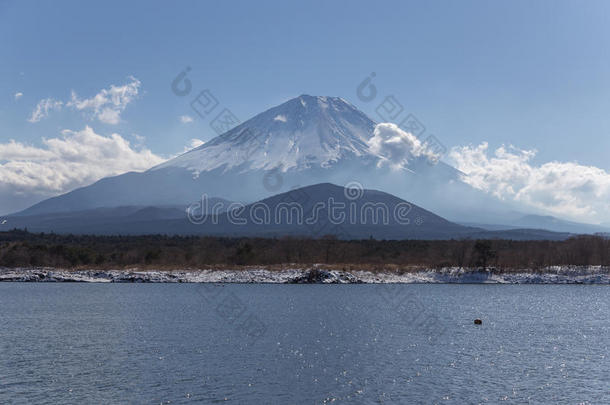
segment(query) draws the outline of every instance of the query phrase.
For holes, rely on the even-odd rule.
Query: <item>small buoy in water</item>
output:
[[[482,324],[482,320],[477,318],[477,319],[474,320],[474,324],[476,325],[480,325]]]

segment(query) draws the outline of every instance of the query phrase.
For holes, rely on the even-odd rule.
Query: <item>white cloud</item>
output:
[[[397,169],[405,167],[412,158],[424,156],[430,159],[438,160],[439,156],[428,150],[425,144],[420,141],[417,137],[410,133],[405,132],[396,125],[392,123],[381,123],[376,126],[372,137],[367,141],[371,152],[381,157],[380,164],[388,163],[392,168]]]
[[[77,187],[87,185],[101,178],[130,171],[143,171],[166,160],[145,148],[135,149],[120,135],[115,133],[108,136],[98,135],[88,126],[80,131],[63,130],[61,137],[43,139],[43,147],[36,147],[12,140],[0,145],[0,168],[0,189],[8,195],[26,195],[30,194],[48,196],[69,191]]]
[[[52,110],[59,110],[64,106],[88,113],[91,119],[96,119],[101,122],[108,124],[119,124],[121,114],[125,109],[129,103],[133,101],[138,95],[141,82],[134,77],[130,76],[130,82],[122,86],[111,85],[109,89],[103,89],[94,96],[87,99],[80,99],[74,91],[72,91],[70,100],[65,103],[51,98],[41,100],[33,111],[29,120],[31,122],[37,122],[47,117]]]
[[[28,121],[33,123],[38,122],[42,119],[47,117],[51,111],[56,110],[60,110],[63,106],[63,102],[52,98],[48,98],[40,101],[36,106],[34,110],[28,120]]]
[[[15,101],[18,101],[22,96],[23,98],[23,93],[21,92],[16,92],[14,96]]]
[[[186,124],[187,123],[192,123],[194,120],[191,116],[187,115],[183,115],[179,117],[181,122]]]
[[[205,142],[200,139],[194,138],[189,141],[189,142],[183,149],[182,151],[174,155],[170,156],[170,158],[173,158],[179,156],[196,148],[202,146]]]
[[[464,181],[476,188],[483,190],[500,198],[514,200],[556,214],[587,221],[600,221],[609,219],[610,205],[610,173],[597,167],[581,165],[574,162],[548,162],[536,167],[530,161],[536,154],[536,150],[522,150],[512,147],[501,147],[495,150],[493,156],[489,156],[487,142],[480,145],[454,148],[450,153],[450,158],[454,161],[457,168],[466,174]]]
[[[205,142],[200,139],[193,138],[190,142],[190,149],[193,149],[198,147],[204,144]]]
[[[129,76],[130,82],[122,86],[111,85],[109,89],[103,89],[93,97],[86,99],[80,99],[73,90],[71,100],[65,104],[66,106],[75,108],[76,110],[90,112],[92,117],[104,123],[111,124],[118,124],[120,121],[120,114],[124,111],[128,104],[137,97],[141,82],[133,76]]]
[[[285,115],[282,115],[280,114],[274,117],[274,121],[285,122],[283,123],[287,122],[287,119]]]

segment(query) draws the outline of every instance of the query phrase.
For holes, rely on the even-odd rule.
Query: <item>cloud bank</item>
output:
[[[536,151],[502,146],[490,154],[487,142],[476,146],[455,147],[449,154],[457,168],[466,174],[462,180],[476,188],[492,194],[501,199],[517,201],[558,215],[567,216],[577,220],[594,221],[608,221],[610,209],[610,173],[597,167],[581,165],[574,162],[550,162],[537,166],[531,163],[532,158],[536,155]]]
[[[404,131],[395,124],[391,123],[379,123],[374,130],[373,137],[368,140],[369,149],[373,153],[381,157],[379,165],[388,164],[393,168],[398,169],[403,168],[407,165],[409,161],[415,158],[424,156],[431,160],[438,160],[439,156],[430,151],[425,144],[412,134]]]
[[[115,133],[108,136],[99,135],[88,126],[80,131],[63,130],[61,137],[43,139],[43,147],[30,146],[14,140],[0,145],[0,189],[4,195],[26,195],[49,196],[68,191],[81,186],[87,185],[104,177],[115,175],[130,171],[143,171],[166,160],[144,148],[136,149],[120,135]]]

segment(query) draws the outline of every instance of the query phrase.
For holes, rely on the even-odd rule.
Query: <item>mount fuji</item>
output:
[[[462,181],[463,173],[442,161],[432,160],[424,142],[403,131],[398,139],[380,137],[381,128],[391,128],[391,124],[378,124],[343,98],[301,95],[258,115],[200,146],[143,172],[132,172],[102,179],[92,184],[46,200],[6,218],[11,225],[34,230],[85,233],[132,232],[161,233],[174,231],[180,234],[205,232],[240,234],[245,228],[194,228],[186,222],[186,210],[205,198],[228,211],[233,203],[252,204],[290,191],[326,184],[376,190],[418,207],[424,207],[447,222],[434,231],[410,230],[410,237],[461,237],[487,231],[477,224],[499,224],[518,208],[475,189]],[[503,237],[541,239],[567,236],[527,231],[520,233],[515,227],[503,228]],[[389,227],[376,229],[351,227],[352,234],[386,236],[407,235],[401,226],[390,232]],[[411,148],[406,155],[387,156],[384,149],[378,148],[380,139],[392,148],[405,142]],[[280,227],[276,231],[291,234],[303,230]],[[378,193],[371,193],[368,203],[375,204]],[[519,228],[541,228],[522,224]],[[249,232],[263,232],[254,226]],[[331,186],[321,190],[333,191]],[[488,234],[497,238],[501,234]]]
[[[175,167],[182,167],[197,175],[204,172],[220,169],[224,172],[235,170],[242,172],[254,170],[271,170],[279,168],[283,171],[294,170],[304,170],[319,167],[327,168],[345,159],[372,157],[367,143],[374,131],[375,123],[350,103],[341,98],[325,97],[315,97],[303,95],[264,112],[203,145],[152,169],[152,171]]]
[[[330,183],[341,185],[357,182],[368,188],[383,190],[443,214],[449,213],[464,220],[483,221],[480,211],[471,216],[471,200],[489,199],[461,181],[459,171],[443,162],[432,165],[426,156],[412,156],[405,167],[398,170],[379,164],[382,157],[371,150],[369,143],[377,124],[350,103],[341,98],[302,95],[259,114],[199,147],[143,172],[131,172],[100,180],[93,184],[41,202],[15,215],[36,215],[125,206],[186,206],[200,200],[203,194],[209,197],[249,203],[292,189],[320,183]],[[460,198],[448,198],[451,194]]]

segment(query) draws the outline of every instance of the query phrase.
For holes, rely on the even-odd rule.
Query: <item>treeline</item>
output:
[[[399,268],[422,267],[437,268],[451,266],[470,267],[527,268],[534,269],[554,265],[601,265],[610,266],[610,239],[599,236],[581,236],[562,241],[461,240],[424,241],[420,240],[387,241],[369,240],[346,241],[328,237],[317,239],[283,238],[276,239],[254,238],[189,237],[155,235],[141,236],[96,236],[36,234],[16,230],[0,233],[0,267],[110,268],[122,268],[131,267],[171,269],[217,267],[241,265],[265,265],[269,266],[293,263],[304,265],[319,263],[333,265],[379,269],[394,265]]]

